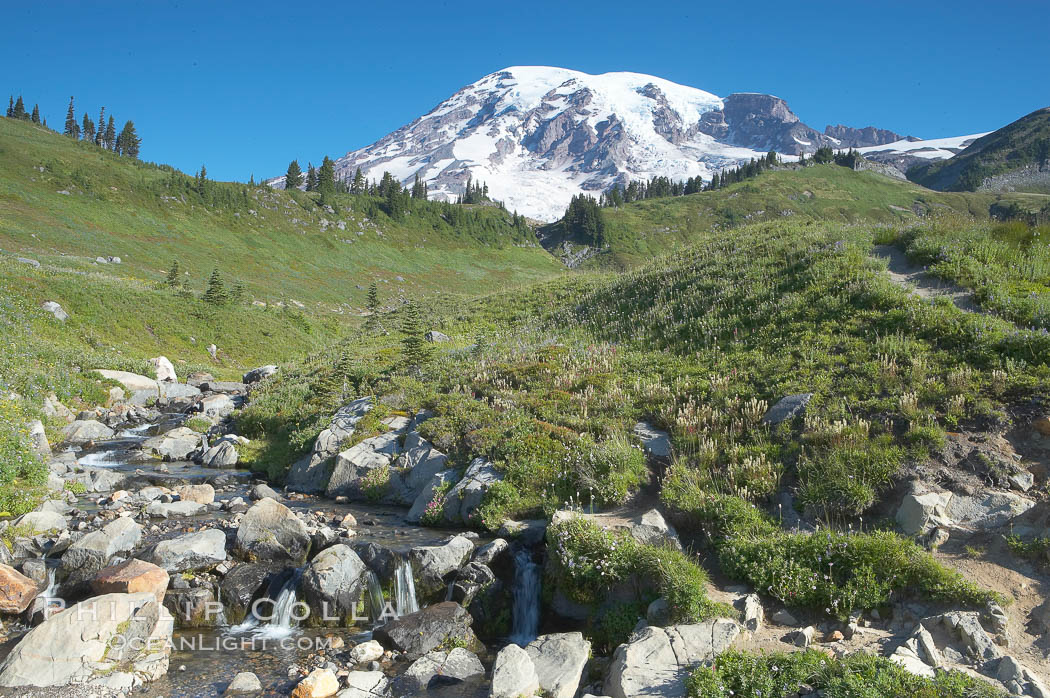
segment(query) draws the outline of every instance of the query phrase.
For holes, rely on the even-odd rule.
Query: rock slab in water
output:
[[[148,439],[142,443],[141,449],[150,455],[160,458],[166,461],[180,461],[188,459],[191,453],[199,449],[201,445],[201,437],[198,433],[187,427],[178,427],[161,435]]]
[[[62,556],[62,568],[68,575],[65,585],[72,587],[88,582],[98,571],[102,569],[113,556],[130,552],[141,540],[141,527],[128,517],[119,517],[99,530],[87,534],[72,544]]]
[[[467,561],[474,550],[474,543],[464,536],[456,536],[443,545],[417,547],[410,550],[409,557],[419,581],[419,592],[425,596],[432,596],[436,594],[443,594],[446,587],[452,580],[461,566]]]
[[[339,681],[331,669],[323,668],[314,670],[295,687],[291,694],[291,698],[325,698],[336,694],[339,690]]]
[[[347,688],[339,692],[339,698],[388,698],[389,680],[382,671],[350,671],[346,678]]]
[[[289,508],[273,499],[265,498],[256,502],[241,519],[237,532],[234,551],[243,559],[250,562],[261,561],[290,562],[299,566],[306,559],[310,546],[310,537],[305,525]]]
[[[393,690],[396,695],[414,695],[418,692],[427,690],[437,678],[442,685],[453,685],[474,677],[484,676],[485,669],[477,655],[463,648],[455,648],[448,652],[430,651],[412,663],[405,673],[398,677],[393,684]]]
[[[78,419],[66,426],[63,430],[64,441],[69,444],[78,445],[93,441],[112,438],[115,434],[114,431],[102,423],[95,420],[80,420]]]
[[[713,619],[699,624],[670,626],[666,628],[646,627],[628,643],[619,646],[615,652],[603,690],[610,698],[639,698],[656,695],[667,698],[683,698],[687,695],[685,679],[696,664],[712,660],[728,648],[740,631],[738,623],[727,619]]]
[[[51,617],[25,635],[0,667],[0,687],[64,687],[75,683],[101,687],[114,691],[126,691],[158,678],[167,672],[173,626],[172,617],[151,593],[107,594],[86,600]]]
[[[532,661],[542,689],[549,698],[573,698],[578,690],[584,669],[589,658],[591,643],[578,632],[542,635],[524,648]]]
[[[360,558],[348,545],[338,544],[324,550],[311,561],[302,575],[301,588],[315,622],[326,624],[344,624],[348,626],[353,624],[352,616],[364,586],[363,576],[367,568]]]
[[[217,529],[206,529],[198,532],[185,534],[157,543],[150,557],[153,563],[171,573],[204,571],[215,567],[226,559],[226,533]]]
[[[472,618],[465,608],[454,602],[442,602],[427,607],[415,613],[405,615],[374,630],[373,637],[385,647],[414,656],[420,656],[450,642],[467,647],[475,647],[479,644],[471,628]]]
[[[104,568],[96,575],[91,584],[93,591],[99,595],[111,593],[152,593],[159,603],[163,603],[165,591],[169,583],[169,574],[163,568],[143,560],[131,559],[116,565]]]
[[[258,693],[262,691],[262,686],[260,681],[254,673],[250,672],[240,672],[234,678],[224,691],[224,695],[241,695]]]
[[[539,679],[534,664],[528,652],[515,644],[509,644],[500,650],[494,662],[492,673],[491,698],[518,698],[522,696],[533,696],[540,691]]]

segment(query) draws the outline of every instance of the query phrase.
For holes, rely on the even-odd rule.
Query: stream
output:
[[[250,670],[259,677],[266,695],[286,695],[301,677],[289,669],[337,651],[327,645],[346,646],[371,639],[371,625],[384,623],[393,608],[399,616],[420,610],[412,567],[405,556],[396,561],[389,599],[385,596],[382,582],[372,570],[367,571],[362,595],[365,609],[374,622],[365,621],[354,628],[316,628],[300,626],[297,617],[303,606],[299,586],[304,568],[290,569],[272,575],[265,597],[271,602],[256,605],[266,617],[252,615],[239,624],[213,628],[175,629],[173,639],[174,646],[167,675],[134,693],[147,696],[219,696],[236,673]],[[150,486],[175,487],[184,484],[212,483],[216,503],[240,497],[250,502],[249,491],[256,482],[248,470],[208,469],[189,462],[160,462],[143,459],[138,447],[159,429],[155,423],[122,430],[116,437],[76,454],[79,465],[122,472],[129,478],[121,486],[131,491]],[[296,495],[282,498],[282,503],[294,510],[322,512],[329,516],[352,514],[358,522],[352,542],[375,542],[404,556],[413,546],[439,544],[458,531],[422,527],[405,522],[406,508],[338,503],[322,497]],[[539,599],[541,569],[526,548],[515,553],[513,629],[510,641],[523,645],[536,638],[540,624]],[[173,535],[187,529],[194,530],[233,517],[229,512],[205,509],[199,514],[166,521],[179,524]],[[109,493],[95,493],[78,496],[75,507],[86,514],[101,511],[100,501]],[[57,561],[48,565],[47,589],[41,595],[58,599]],[[169,535],[150,534],[152,520],[144,522],[142,543],[131,556]],[[0,647],[0,657],[7,655],[28,628],[23,628]],[[160,423],[166,428],[181,416],[165,415]]]

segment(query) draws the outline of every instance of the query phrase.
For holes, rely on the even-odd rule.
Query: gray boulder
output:
[[[46,301],[41,306],[44,310],[52,315],[61,322],[65,322],[69,316],[59,303],[52,301]]]
[[[387,648],[413,656],[419,656],[448,644],[469,648],[480,646],[471,628],[472,618],[466,609],[454,602],[441,602],[424,608],[420,611],[403,616],[373,630],[373,638]]]
[[[198,514],[205,506],[197,502],[188,501],[163,502],[155,499],[148,504],[145,511],[150,517],[167,519],[172,517],[191,516]]]
[[[245,384],[251,384],[256,383],[277,373],[278,369],[277,365],[266,365],[251,370],[244,374],[241,381]]]
[[[645,422],[637,422],[633,428],[633,433],[642,443],[644,449],[649,456],[656,458],[670,458],[671,454],[671,448],[670,437],[667,432],[656,429]]]
[[[590,653],[591,645],[579,632],[568,632],[541,636],[527,645],[525,649],[533,664],[543,693],[551,698],[575,698]]]
[[[761,420],[763,424],[775,426],[795,418],[804,412],[813,395],[812,393],[803,393],[799,394],[789,395],[782,398],[770,408]]]
[[[116,555],[129,553],[141,540],[142,528],[129,517],[119,517],[100,529],[87,534],[70,545],[62,557],[62,570],[67,574],[66,587],[75,588],[86,583]]]
[[[666,698],[684,698],[687,694],[685,680],[696,664],[711,661],[728,648],[740,631],[739,624],[727,619],[714,619],[699,624],[670,626],[666,628],[646,627],[615,651],[603,691],[612,698],[639,698],[657,695]]]
[[[235,440],[231,438],[224,438],[219,440],[213,445],[208,448],[201,456],[201,463],[204,467],[211,468],[230,468],[236,465],[239,457],[235,445]]]
[[[242,695],[260,693],[262,692],[262,686],[258,677],[253,672],[241,672],[236,674],[233,680],[226,688],[223,695]]]
[[[292,491],[310,493],[324,492],[328,484],[329,476],[327,461],[339,452],[343,443],[353,434],[357,423],[375,405],[371,397],[356,400],[338,410],[333,417],[327,429],[321,432],[315,441],[312,453],[293,464],[286,479],[287,488]]]
[[[490,487],[503,479],[502,474],[496,470],[492,463],[482,458],[476,458],[471,463],[462,479],[448,493],[445,499],[443,512],[445,520],[451,524],[458,525],[469,525],[474,512],[480,507],[484,497]]]
[[[24,687],[59,688],[76,684],[83,684],[114,692],[127,692],[164,675],[168,667],[173,626],[172,618],[151,592],[130,594],[113,593],[88,599],[49,618],[25,635],[0,666],[0,686],[9,688]]]
[[[250,492],[250,498],[253,500],[258,500],[266,498],[271,498],[278,501],[281,497],[279,493],[264,483],[260,483],[253,487]]]
[[[201,415],[214,421],[216,421],[229,415],[235,410],[236,406],[232,399],[227,394],[219,393],[203,397],[196,405],[196,409]]]
[[[533,696],[540,691],[539,680],[534,663],[528,652],[515,644],[509,644],[500,650],[496,657],[492,671],[491,698],[518,698],[522,696]]]
[[[298,565],[306,559],[310,546],[310,536],[305,525],[290,509],[273,499],[265,498],[255,503],[242,518],[236,534],[235,551],[243,560],[252,562],[259,561],[289,562]]]
[[[94,441],[112,438],[115,434],[114,430],[95,420],[81,420],[77,419],[63,429],[63,439],[65,443],[76,445]]]
[[[420,691],[425,691],[431,686],[431,682],[438,676],[441,686],[462,682],[471,678],[484,676],[485,669],[477,655],[464,648],[455,648],[450,651],[432,651],[425,654],[410,665],[403,675],[399,676],[393,684],[393,692],[398,695],[414,695]]]
[[[446,588],[458,571],[470,557],[474,549],[474,543],[464,536],[455,536],[445,544],[432,546],[419,546],[410,550],[409,555],[415,573],[418,578],[418,591],[422,597],[443,597]]]
[[[206,529],[201,531],[186,534],[157,543],[149,555],[149,561],[161,567],[170,573],[206,571],[226,560],[226,536],[223,531],[216,529]]]
[[[324,550],[309,563],[302,576],[301,586],[305,599],[311,610],[311,619],[325,624],[353,626],[352,616],[364,586],[363,576],[367,568],[358,555],[346,544],[338,544]]]
[[[410,523],[418,523],[440,487],[457,481],[457,474],[455,470],[445,470],[436,473],[420,492],[413,503],[406,517],[406,521]]]
[[[399,432],[393,431],[366,439],[339,453],[336,457],[333,471],[325,492],[327,497],[346,496],[359,499],[362,495],[360,488],[361,480],[376,468],[389,468],[394,458],[400,453]]]
[[[141,444],[141,449],[148,454],[166,461],[180,461],[187,460],[192,453],[200,448],[202,441],[201,435],[187,427],[178,427],[160,435],[146,440]]]
[[[25,530],[34,534],[52,531],[57,531],[66,530],[68,526],[67,522],[64,516],[54,511],[45,511],[30,512],[19,517],[13,521],[13,528]]]
[[[426,341],[433,343],[446,343],[450,341],[450,338],[445,334],[436,330],[431,330],[426,333],[425,337]]]
[[[352,671],[344,678],[348,687],[337,694],[338,698],[388,698],[390,681],[383,672],[378,671]]]

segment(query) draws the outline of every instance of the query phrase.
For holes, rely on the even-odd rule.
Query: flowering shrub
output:
[[[429,526],[433,527],[441,525],[444,520],[444,501],[446,496],[452,485],[452,482],[444,482],[435,489],[431,500],[427,504],[420,518],[420,524],[424,526]]]
[[[916,676],[883,657],[858,652],[835,660],[821,652],[810,650],[788,653],[752,653],[736,650],[728,650],[718,657],[713,666],[696,668],[688,680],[689,695],[695,698],[772,698],[812,692],[828,698],[915,698],[992,698],[1001,694],[988,683],[958,671],[939,672],[932,679]]]

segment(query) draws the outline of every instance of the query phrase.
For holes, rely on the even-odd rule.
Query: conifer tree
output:
[[[134,158],[138,157],[141,140],[138,136],[134,126],[133,121],[128,120],[125,124],[118,137],[115,150],[119,154]]]
[[[7,109],[6,116],[8,118],[13,118],[14,112],[14,100],[13,95],[9,95],[9,105]]]
[[[358,167],[352,181],[351,193],[356,194],[360,194],[365,193],[367,186],[360,167]]]
[[[306,179],[306,191],[316,191],[318,182],[316,168],[310,163],[308,163],[308,169]]]
[[[39,108],[36,103],[32,111],[31,120],[33,123],[40,124],[41,121],[40,116]]]
[[[78,136],[78,130],[79,128],[76,121],[74,109],[74,100],[71,95],[66,117],[64,135],[65,135],[75,138]]]
[[[82,120],[82,137],[84,141],[92,142],[95,138],[95,125],[86,112],[84,112]]]
[[[27,117],[22,96],[20,95],[17,99],[14,106],[13,113],[13,118],[25,120]]]
[[[115,121],[113,115],[110,114],[104,135],[103,144],[107,149],[114,150],[116,147],[116,136]]]
[[[293,159],[287,168],[285,182],[285,189],[296,189],[303,183],[303,175],[297,160]]]
[[[166,276],[166,282],[168,286],[173,288],[178,286],[180,278],[179,276],[180,272],[178,260],[177,259],[172,261],[172,264]]]
[[[428,356],[427,347],[421,319],[417,305],[413,302],[409,302],[404,309],[404,316],[402,326],[403,337],[402,342],[403,357],[406,370],[418,370],[426,363]]]
[[[95,144],[101,147],[104,141],[105,107],[103,106],[100,111],[97,130],[95,136]]]
[[[224,305],[229,299],[222,276],[216,267],[210,275],[204,295],[203,300],[214,305]]]
[[[317,174],[317,188],[320,193],[320,203],[323,205],[330,204],[336,189],[335,182],[334,162],[326,155]]]
[[[366,306],[369,312],[374,315],[379,311],[379,300],[377,283],[374,280],[370,285],[367,293]]]

